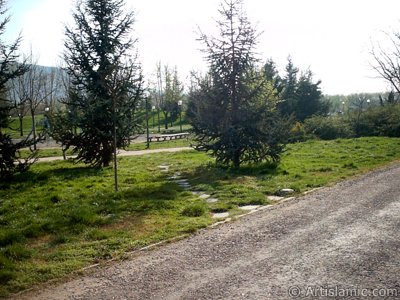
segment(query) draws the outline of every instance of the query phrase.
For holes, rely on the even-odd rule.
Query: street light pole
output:
[[[179,100],[178,103],[179,108],[180,122],[180,131],[182,134],[182,117],[181,119],[182,111],[182,100]]]
[[[113,119],[113,154],[114,174],[114,191],[117,192],[118,192],[118,173],[117,154],[117,137],[116,110],[116,100],[114,94],[112,98]]]
[[[148,113],[148,98],[149,97],[145,96],[145,100],[146,114],[146,137],[147,135],[146,143],[146,147],[148,150],[150,146],[149,137],[149,130]]]
[[[158,132],[159,134],[161,130],[160,127],[160,108],[158,103],[157,106],[157,113],[158,127]]]
[[[153,120],[152,124],[154,126],[152,126],[154,130],[155,124],[155,119],[154,112],[156,108],[155,106],[152,106],[152,122]]]
[[[48,140],[48,131],[50,126],[49,119],[49,113],[50,109],[49,107],[45,107],[44,112],[45,110],[43,125],[45,132],[45,138],[47,145],[49,141]]]

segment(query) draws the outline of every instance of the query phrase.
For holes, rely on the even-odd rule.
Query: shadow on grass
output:
[[[74,179],[82,177],[88,177],[97,176],[103,172],[104,172],[104,169],[87,166],[85,167],[77,167],[79,166],[72,168],[58,168],[40,172],[40,174],[37,174],[37,179],[40,180],[46,181],[54,177],[61,179],[66,180]]]
[[[78,178],[84,177],[86,178],[99,175],[104,171],[102,168],[86,167],[81,167],[77,166],[72,168],[67,167],[61,167],[48,170],[40,171],[36,171],[29,170],[23,173],[18,173],[11,179],[7,181],[0,183],[0,189],[9,189],[18,184],[18,190],[22,191],[31,187],[39,183],[43,185],[47,183],[52,179],[71,180]]]
[[[278,164],[265,162],[261,164],[255,165],[246,165],[236,168],[226,167],[211,163],[206,165],[199,166],[192,172],[188,173],[184,173],[183,176],[191,180],[194,185],[207,185],[213,189],[217,189],[221,185],[221,181],[232,180],[243,176],[266,177],[272,177],[278,175],[283,171],[279,169]]]

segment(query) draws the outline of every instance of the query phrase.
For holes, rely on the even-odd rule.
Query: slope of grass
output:
[[[193,232],[212,223],[211,212],[229,211],[233,215],[241,213],[237,206],[245,204],[268,204],[267,195],[275,194],[282,188],[294,188],[297,193],[336,182],[354,175],[359,174],[400,158],[400,139],[380,138],[364,138],[355,140],[315,141],[289,145],[278,167],[265,164],[257,166],[246,166],[236,170],[217,167],[207,155],[193,151],[170,154],[155,154],[136,157],[119,158],[119,170],[120,192],[113,193],[113,168],[95,169],[64,161],[35,164],[27,174],[19,176],[11,183],[1,183],[0,198],[0,287],[0,295],[5,295],[54,278],[60,278],[85,266],[112,258],[124,258],[128,252],[161,240]],[[190,183],[195,190],[201,190],[219,199],[218,203],[208,204],[167,178],[180,172]],[[160,165],[170,166],[168,172],[163,172]]]
[[[32,130],[32,117],[30,116],[25,116],[23,119],[23,132],[24,134],[22,138],[20,135],[20,122],[18,117],[15,117],[11,118],[9,128],[3,129],[2,128],[3,132],[8,134],[13,138],[15,139],[24,138],[30,134]],[[39,114],[35,116],[36,127],[36,131],[39,132],[43,129],[43,120],[44,116],[43,114]]]

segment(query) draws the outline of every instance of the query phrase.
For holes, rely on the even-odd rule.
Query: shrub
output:
[[[315,116],[304,121],[304,126],[305,130],[308,134],[312,134],[318,138],[325,140],[330,140],[340,138],[348,138],[353,136],[354,134],[351,128],[347,122],[344,122],[344,119],[341,117],[331,117]]]
[[[193,204],[184,208],[181,214],[188,217],[199,217],[205,214],[206,213],[206,209],[204,205],[199,203],[195,203],[197,204]]]
[[[360,114],[351,114],[349,120],[352,127],[357,136],[379,136],[400,137],[400,104],[391,104],[383,107],[379,107],[371,108],[365,111]]]
[[[298,122],[297,121],[290,131],[289,142],[293,143],[294,142],[303,142],[307,140],[307,134],[304,127],[302,123]]]

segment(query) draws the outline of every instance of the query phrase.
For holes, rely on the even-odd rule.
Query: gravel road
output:
[[[400,299],[400,166],[397,165],[291,200],[211,229],[203,230],[189,238],[133,255],[131,259],[98,269],[92,270],[86,275],[68,282],[18,296],[19,299],[218,299],[290,299],[295,296],[311,299],[329,298],[336,299],[374,299]]]

